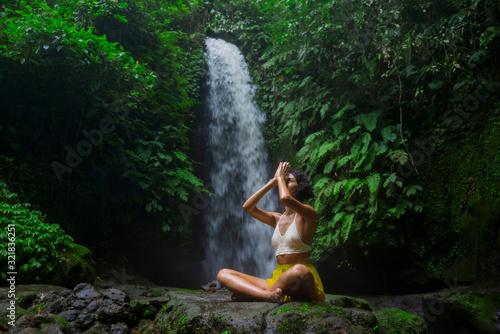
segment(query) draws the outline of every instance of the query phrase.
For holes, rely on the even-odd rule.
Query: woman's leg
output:
[[[249,275],[230,269],[221,269],[217,275],[217,279],[221,285],[225,287],[236,295],[238,299],[256,299],[275,302],[281,302],[283,298],[282,295],[282,290],[279,288],[270,289],[268,285],[267,281],[264,279]]]
[[[281,289],[284,295],[288,295],[292,297],[300,298],[304,298],[310,300],[317,300],[316,291],[314,277],[312,273],[305,265],[301,264],[297,264],[282,274],[277,281],[270,289]]]

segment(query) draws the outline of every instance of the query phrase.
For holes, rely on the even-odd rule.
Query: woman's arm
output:
[[[276,175],[279,191],[280,200],[283,205],[290,208],[309,221],[316,222],[318,214],[314,208],[297,200],[291,195],[287,185],[288,169],[289,171],[290,165],[288,162],[282,162],[278,168]]]
[[[263,187],[258,191],[251,196],[243,205],[243,209],[252,216],[257,219],[270,226],[275,227],[276,223],[275,215],[273,213],[267,212],[261,209],[256,206],[262,197],[271,189],[278,184],[276,178],[273,178]]]

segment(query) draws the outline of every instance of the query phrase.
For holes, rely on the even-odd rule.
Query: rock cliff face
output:
[[[37,285],[18,287],[15,326],[9,326],[6,309],[9,302],[5,294],[0,291],[0,326],[9,329],[9,333],[150,333],[154,334],[173,333],[351,333],[426,333],[425,322],[418,316],[409,314],[397,309],[387,309],[375,311],[366,300],[344,296],[327,295],[326,302],[294,302],[282,304],[275,304],[260,302],[232,302],[227,292],[208,293],[203,291],[192,291],[170,288],[155,288],[129,285],[116,287],[101,288],[84,283],[80,283],[72,290],[55,286]]]

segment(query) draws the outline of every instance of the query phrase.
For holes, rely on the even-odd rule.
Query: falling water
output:
[[[274,251],[271,245],[272,228],[248,215],[241,207],[245,200],[267,183],[271,177],[266,149],[261,129],[265,121],[265,116],[258,108],[255,102],[255,88],[251,83],[251,78],[243,56],[236,46],[219,39],[207,38],[205,58],[208,66],[207,85],[208,89],[207,102],[207,146],[210,162],[210,191],[214,194],[211,198],[205,218],[206,232],[205,248],[206,252],[205,271],[208,279],[213,279],[221,268],[229,268],[261,277],[269,277],[275,265]],[[276,211],[273,199],[278,195],[271,191],[257,205],[267,211]]]

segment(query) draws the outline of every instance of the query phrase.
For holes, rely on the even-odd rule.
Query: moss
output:
[[[153,288],[151,291],[152,296],[155,297],[160,297],[164,295],[165,291],[163,288]]]
[[[201,291],[199,290],[194,290],[182,288],[178,288],[173,291],[182,291],[186,292],[197,293]]]
[[[424,321],[419,317],[415,315],[407,313],[401,310],[397,309],[385,309],[374,312],[379,324],[379,327],[383,333],[390,334],[409,334],[426,333],[426,327]]]
[[[3,301],[0,305],[0,325],[6,328],[12,327],[7,324],[12,321],[11,319],[7,317],[9,314],[9,312],[7,308],[10,304],[9,305],[8,301]],[[16,321],[21,317],[24,315],[31,315],[32,313],[25,309],[16,305],[15,308],[15,319]]]
[[[496,322],[495,314],[500,310],[500,291],[453,291],[448,293],[448,297],[453,300],[458,300],[475,316],[482,321],[490,323]]]
[[[417,254],[426,264],[428,272],[438,279],[457,279],[463,282],[474,282],[479,280],[485,269],[478,265],[480,257],[487,257],[496,246],[496,235],[497,223],[500,218],[500,208],[497,203],[500,192],[500,156],[497,149],[500,145],[500,106],[493,107],[474,114],[457,129],[447,131],[447,140],[436,147],[436,151],[426,157],[425,161],[419,168],[419,173],[412,182],[422,185],[424,190],[417,194],[418,202],[422,202],[424,209],[423,214],[415,217],[423,228],[421,239],[413,237],[414,249],[418,249]],[[484,122],[484,118],[488,118],[489,122]]]
[[[138,324],[137,327],[138,331],[142,334],[150,334],[154,332],[153,328],[154,326],[154,321],[153,321],[149,319],[141,319]]]
[[[280,315],[280,314],[289,310],[290,310],[291,307],[287,306],[282,306],[284,307],[281,307],[275,310],[270,313],[271,316],[276,315]]]
[[[52,284],[65,286],[69,287],[73,287],[77,284],[83,282],[93,282],[95,275],[95,263],[92,259],[92,252],[84,246],[77,244],[71,243],[69,247],[60,252],[61,261],[52,280]]]
[[[65,328],[69,329],[71,328],[69,322],[65,319],[57,315],[51,314],[50,317],[52,323],[47,324],[43,324],[42,327],[46,327],[56,325],[63,329]]]

